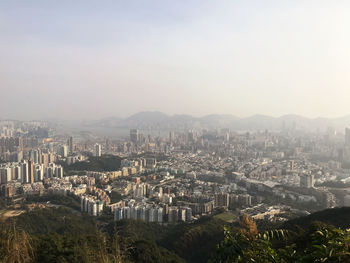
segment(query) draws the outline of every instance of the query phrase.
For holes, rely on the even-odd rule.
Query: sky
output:
[[[230,114],[242,117],[258,114],[277,116],[288,114],[297,114],[309,117],[338,117],[350,113],[350,1],[294,0],[277,1],[249,0],[142,0],[103,0],[99,1],[81,0],[54,0],[12,1],[0,0],[0,118],[31,119],[57,118],[66,119],[96,119],[114,116],[125,117],[140,111],[156,110],[169,114],[187,114],[198,116],[209,114]]]

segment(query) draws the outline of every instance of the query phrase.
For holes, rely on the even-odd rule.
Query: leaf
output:
[[[329,253],[329,257],[332,257],[334,250],[335,249],[331,249]]]
[[[318,235],[324,236],[324,233],[321,231],[319,230],[314,233],[316,234],[320,234]]]

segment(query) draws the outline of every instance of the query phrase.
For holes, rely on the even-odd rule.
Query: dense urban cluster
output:
[[[81,203],[81,212],[95,216],[108,212],[113,213],[115,220],[132,219],[162,223],[190,222],[212,213],[219,208],[229,211],[234,215],[247,214],[253,218],[274,221],[283,221],[318,210],[340,206],[350,206],[350,130],[345,128],[345,135],[330,128],[323,132],[315,133],[304,131],[293,126],[275,131],[232,131],[228,129],[215,129],[193,128],[189,130],[172,130],[156,134],[154,131],[131,129],[128,137],[112,138],[102,138],[88,132],[66,134],[59,131],[55,125],[45,122],[0,121],[0,170],[1,196],[15,204],[32,195],[42,196],[50,194],[69,195]],[[105,158],[116,158],[111,169],[98,164]]]

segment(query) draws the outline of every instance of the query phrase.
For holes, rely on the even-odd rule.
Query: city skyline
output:
[[[350,50],[350,1],[222,0],[102,0],[18,1],[0,1],[0,262],[171,262],[175,263],[230,262],[350,262],[350,107]]]

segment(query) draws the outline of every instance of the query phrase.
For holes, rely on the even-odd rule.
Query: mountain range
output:
[[[278,117],[274,117],[263,115],[255,115],[245,118],[240,118],[233,115],[225,114],[213,114],[200,117],[196,117],[188,115],[170,115],[157,111],[145,111],[137,113],[126,118],[121,118],[113,117],[92,121],[85,121],[84,124],[86,126],[116,128],[134,128],[145,129],[149,128],[156,129],[170,129],[215,128],[227,128],[237,130],[271,130],[292,129],[312,131],[322,131],[331,130],[343,132],[345,127],[350,126],[350,114],[339,118],[309,118],[297,115],[291,114]]]

